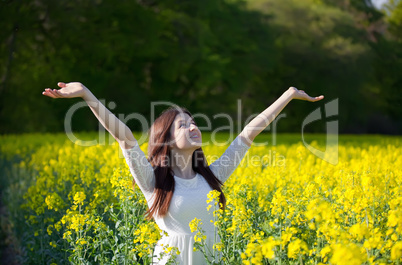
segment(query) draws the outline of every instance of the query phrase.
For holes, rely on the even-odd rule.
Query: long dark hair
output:
[[[173,195],[175,184],[175,180],[173,176],[173,172],[171,166],[171,158],[170,154],[169,141],[171,141],[171,127],[177,115],[181,113],[186,113],[194,120],[190,112],[186,108],[172,107],[164,111],[155,121],[151,127],[149,135],[148,154],[148,159],[154,169],[155,179],[155,187],[153,195],[154,200],[152,205],[146,213],[147,218],[151,218],[156,215],[162,217],[167,213]],[[194,171],[204,177],[211,188],[220,192],[220,203],[223,209],[226,204],[226,200],[221,188],[222,182],[213,174],[208,165],[204,154],[202,148],[197,148],[192,155],[192,167]]]

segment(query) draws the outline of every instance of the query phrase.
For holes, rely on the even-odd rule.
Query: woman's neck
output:
[[[185,179],[190,179],[195,177],[196,173],[193,169],[192,166],[192,157],[193,151],[189,152],[176,152],[172,149],[172,169],[175,176]]]

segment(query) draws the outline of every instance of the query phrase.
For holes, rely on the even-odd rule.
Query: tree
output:
[[[272,79],[276,78],[279,86],[284,86],[288,84],[297,84],[298,88],[307,90],[312,94],[324,94],[327,99],[339,98],[340,108],[340,125],[341,131],[363,131],[364,120],[369,111],[370,105],[366,97],[365,89],[371,69],[371,52],[365,36],[365,31],[356,25],[353,15],[336,6],[327,4],[323,1],[305,0],[285,0],[279,1],[269,0],[249,1],[250,8],[269,14],[273,17],[268,23],[274,24],[277,29],[275,43],[281,55],[280,63],[268,78]],[[299,105],[292,109],[291,115],[296,117],[294,127],[298,125],[304,116],[318,106]],[[311,129],[322,132],[322,124]]]

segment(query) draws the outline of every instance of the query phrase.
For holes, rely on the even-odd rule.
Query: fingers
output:
[[[324,97],[325,96],[321,95],[317,97],[312,97],[308,95],[305,91],[301,90],[298,90],[302,93],[300,94],[303,95],[306,101],[307,100],[313,102],[318,101],[323,99]]]
[[[42,92],[43,95],[48,96],[54,98],[59,98],[63,97],[57,92],[58,91],[54,89],[54,90],[47,88],[46,88],[44,92]]]
[[[43,95],[54,98],[62,98],[64,97],[58,90],[54,89],[46,88],[44,92],[42,92]],[[63,82],[58,82],[57,85],[61,88],[63,88],[67,86],[67,84]]]
[[[312,100],[313,102],[318,101],[323,99],[324,97],[325,96],[321,95],[320,96],[312,98]]]
[[[307,94],[304,90],[298,90],[298,89],[294,87],[290,87],[290,89],[293,89],[296,93],[294,97],[294,98],[308,101],[313,102],[318,101],[323,99],[324,97],[325,96],[321,95],[317,97],[312,97]]]
[[[44,92],[42,92],[43,95],[54,98],[56,97],[52,94],[54,93],[51,93],[49,88],[46,88]]]
[[[60,91],[61,90],[54,89],[53,92],[60,98],[64,98],[64,97]]]

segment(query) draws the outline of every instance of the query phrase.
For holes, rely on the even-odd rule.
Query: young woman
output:
[[[158,243],[154,252],[154,264],[163,264],[167,263],[168,255],[160,259],[164,246],[177,247],[180,253],[176,258],[176,262],[185,265],[206,264],[202,253],[193,251],[194,235],[190,230],[189,223],[195,218],[201,219],[207,238],[207,245],[212,249],[214,234],[214,227],[211,223],[211,212],[207,212],[207,194],[212,190],[218,190],[221,194],[219,200],[224,207],[225,199],[221,186],[236,168],[248,150],[255,137],[270,124],[286,105],[293,99],[305,100],[314,102],[323,99],[323,96],[315,97],[308,96],[305,92],[292,87],[286,91],[270,106],[250,122],[230,145],[221,157],[208,166],[201,147],[202,143],[201,133],[189,112],[185,109],[177,107],[165,110],[155,121],[150,130],[147,159],[139,147],[136,140],[128,127],[111,113],[85,86],[78,82],[68,83],[57,83],[61,89],[46,89],[42,94],[54,98],[69,98],[80,97],[85,100],[99,121],[119,143],[135,181],[145,196],[149,207],[148,216],[154,218],[158,226],[167,234]]]

